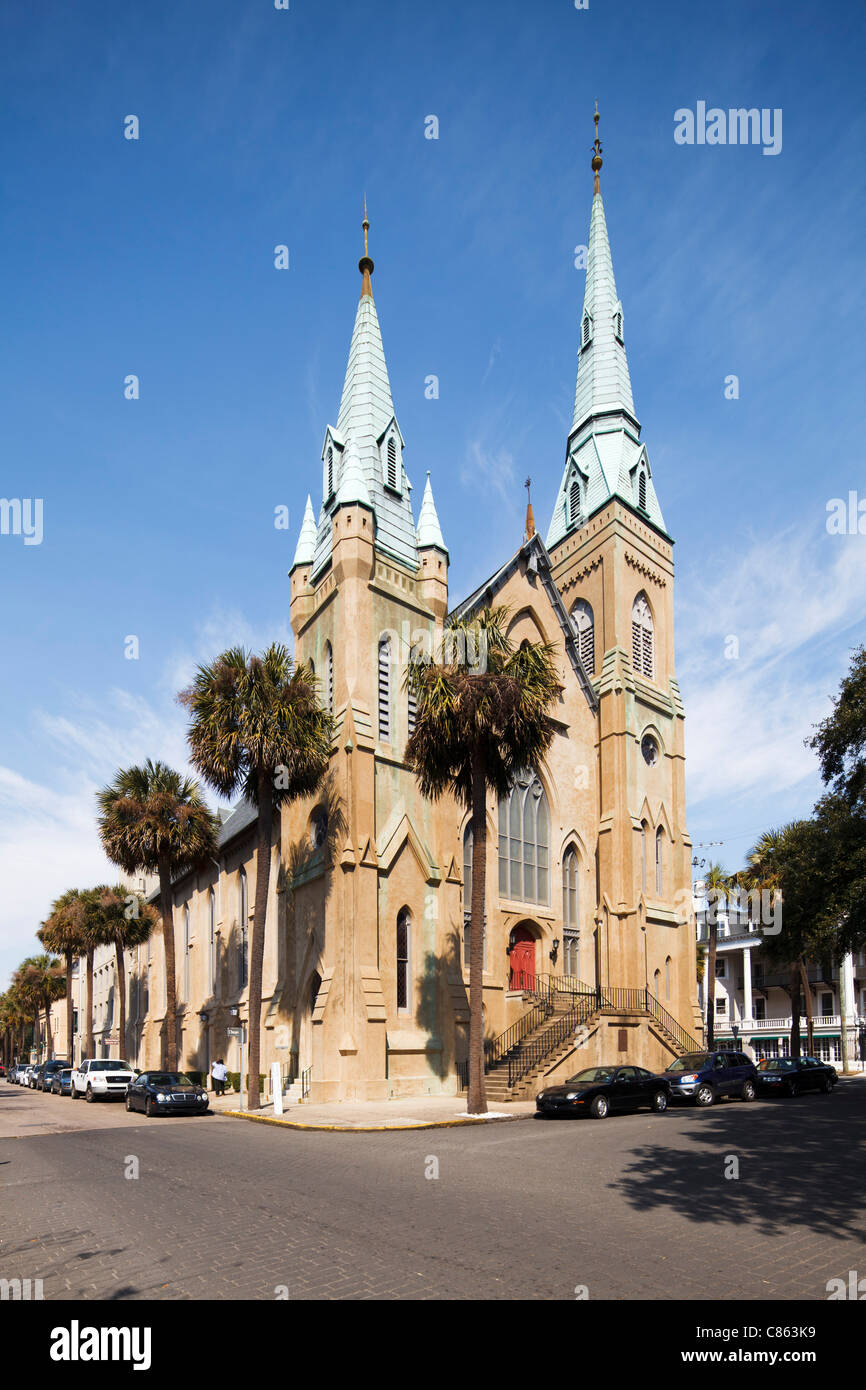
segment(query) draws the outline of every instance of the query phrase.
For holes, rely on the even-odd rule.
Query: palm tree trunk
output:
[[[706,1044],[708,1049],[712,1049],[714,1045],[714,1010],[717,927],[716,923],[712,921],[709,925],[709,932],[706,974],[706,1012],[707,1016],[706,1029]]]
[[[66,1055],[70,1063],[74,1063],[74,1056],[73,1023],[74,1017],[72,987],[73,955],[71,951],[65,951],[66,969]]]
[[[177,1004],[174,929],[170,866],[168,857],[161,856],[159,862],[161,928],[164,948],[166,1005],[163,1035],[163,1066],[168,1071],[178,1070],[177,1043]]]
[[[266,915],[269,887],[273,814],[272,791],[272,777],[267,769],[260,769],[258,777],[258,809],[255,900],[253,918],[248,995],[249,1041],[248,1056],[248,1108],[255,1111],[260,1105],[259,1074],[263,968]],[[239,924],[242,932],[246,924]]]
[[[799,971],[805,1003],[807,1026],[807,1044],[808,1054],[812,1055],[814,1051],[814,1026],[811,994],[805,962],[801,957],[799,963]]]
[[[790,1038],[790,1057],[799,1058],[800,1054],[800,992],[801,986],[799,961],[792,965],[791,981],[790,990],[791,994],[792,1022]]]
[[[50,1059],[53,1055],[54,1051],[54,1041],[51,1020],[51,1012],[52,1002],[49,995],[45,994],[44,1003],[46,1015],[46,1057]]]
[[[468,1114],[483,1114],[487,1112],[484,1079],[483,995],[484,930],[484,911],[486,896],[486,776],[479,758],[475,754],[472,769],[472,809],[473,821],[471,926],[470,947],[470,974],[469,1074],[467,1108]]]
[[[93,1020],[93,977],[94,947],[88,947],[86,954],[86,998],[85,1021],[85,1033],[83,1057],[92,1059],[94,1051]]]
[[[122,1061],[126,1056],[126,983],[124,949],[120,940],[116,938],[115,943],[118,1001],[118,1056]]]

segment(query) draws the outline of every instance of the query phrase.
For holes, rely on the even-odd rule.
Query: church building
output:
[[[594,185],[573,414],[555,506],[543,539],[528,506],[524,540],[475,593],[459,598],[449,593],[449,555],[428,473],[417,513],[411,498],[411,454],[398,421],[373,292],[365,210],[361,286],[338,415],[324,430],[317,509],[308,497],[290,575],[290,612],[297,661],[311,663],[336,726],[330,768],[318,797],[285,809],[275,826],[263,989],[262,1065],[277,1061],[313,1101],[456,1093],[463,1083],[467,1053],[471,830],[469,813],[454,801],[426,802],[403,756],[416,714],[403,677],[414,646],[440,637],[449,617],[500,604],[509,610],[511,639],[553,643],[562,681],[553,743],[544,764],[520,774],[505,802],[489,804],[484,1014],[494,1096],[503,1099],[598,1062],[630,1062],[659,1070],[701,1038],[684,780],[684,711],[674,667],[673,548],[634,404],[626,350],[627,322],[617,293],[599,178],[602,160],[596,125]],[[252,812],[241,805],[222,824],[219,867],[183,878],[174,886],[183,1067],[204,1070],[217,1055],[239,1067],[235,1031],[247,1012],[247,955],[255,877]],[[144,1015],[131,999],[129,1052],[140,1066],[159,1063],[161,944],[154,938]],[[537,1041],[535,1070],[508,1077],[495,1064],[510,1048],[495,1041],[509,1030],[511,1039]],[[578,997],[590,1001],[574,1028],[571,1010]]]

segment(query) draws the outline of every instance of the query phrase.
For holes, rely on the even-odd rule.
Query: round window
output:
[[[645,762],[650,766],[654,765],[658,761],[659,755],[659,746],[656,740],[652,734],[645,734],[642,739],[641,744],[641,751]]]

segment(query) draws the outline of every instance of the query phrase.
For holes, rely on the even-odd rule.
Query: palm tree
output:
[[[119,1057],[126,1057],[126,992],[125,951],[143,944],[159,924],[159,912],[139,895],[131,893],[123,884],[112,887],[102,886],[96,890],[103,938],[114,945],[117,979]]]
[[[239,647],[227,650],[209,666],[200,667],[191,687],[178,697],[189,710],[192,720],[188,734],[192,763],[219,795],[229,798],[241,792],[245,800],[257,808],[256,877],[249,978],[249,1007],[248,1106],[255,1110],[260,1104],[259,1072],[262,989],[266,911],[270,882],[273,815],[284,805],[316,792],[327,770],[331,752],[332,720],[320,704],[314,674],[306,664],[294,666],[286,646],[272,643],[260,658]]]
[[[783,862],[786,840],[796,823],[789,824],[763,832],[748,855],[746,875],[749,886],[761,892],[780,893]],[[805,990],[807,1010],[811,1016],[811,1002],[805,968],[801,969],[801,961],[797,958],[790,962],[790,991],[792,1018],[790,1040],[790,1055],[795,1058],[800,1056],[800,1001],[801,985]]]
[[[470,953],[470,1011],[468,1113],[486,1114],[483,1042],[483,961],[487,834],[486,812],[488,791],[500,799],[508,795],[515,775],[543,759],[555,734],[550,709],[562,689],[555,664],[555,648],[549,645],[524,643],[516,649],[507,636],[508,610],[487,607],[476,615],[450,623],[440,662],[427,653],[408,664],[406,683],[416,700],[416,725],[405,751],[406,760],[417,776],[421,793],[434,801],[449,793],[472,814],[472,887]],[[470,665],[465,659],[467,653],[479,653],[483,659]]]
[[[730,878],[719,863],[711,863],[704,878],[704,883],[707,906],[708,945],[707,951],[706,1010],[706,1045],[711,1050],[714,1045],[715,995],[715,985],[718,905],[720,898],[726,894],[730,887]],[[714,906],[711,912],[711,893]]]
[[[197,784],[163,763],[148,759],[145,764],[117,771],[114,780],[98,794],[100,836],[108,858],[127,873],[154,872],[159,875],[161,930],[164,943],[166,1007],[163,1041],[163,1064],[167,1070],[177,1070],[177,1010],[172,881],[178,874],[203,866],[215,853],[218,822],[201,797]]]
[[[69,1061],[73,1060],[74,1037],[73,1022],[74,1013],[72,989],[72,982],[74,961],[86,952],[85,927],[85,904],[81,892],[76,889],[70,889],[53,902],[50,914],[36,935],[50,952],[65,957],[66,973],[66,1050]]]
[[[37,1004],[36,1018],[38,1027],[38,1014],[44,1008],[46,1019],[46,1053],[50,1057],[54,1050],[51,1020],[51,1010],[53,1003],[65,993],[64,971],[59,960],[47,954],[27,958],[20,969],[28,992]]]

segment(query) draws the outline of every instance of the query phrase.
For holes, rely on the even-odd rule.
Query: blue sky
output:
[[[577,12],[570,0],[449,0],[429,7],[381,0],[293,0],[287,12],[264,0],[127,6],[46,2],[5,7],[0,18],[0,243],[4,308],[0,379],[3,497],[44,498],[43,544],[0,535],[2,674],[0,681],[0,988],[59,890],[108,876],[93,829],[93,794],[118,764],[151,755],[184,762],[184,719],[173,698],[197,662],[236,638],[256,647],[288,633],[288,571],[306,493],[318,489],[323,428],[335,421],[357,297],[362,195],[368,195],[376,299],[416,504],[429,467],[451,560],[451,597],[465,595],[520,544],[527,473],[539,524],[546,530],[561,470],[573,396],[582,279],[573,250],[588,239],[593,101],[602,113],[605,203],[636,403],[668,527],[677,541],[677,665],[686,704],[690,833],[734,868],[759,830],[808,811],[820,786],[804,739],[866,633],[866,537],[827,535],[827,500],[866,490],[861,434],[864,370],[864,10],[848,2],[708,6],[600,0]],[[674,144],[674,111],[706,104],[783,109],[783,151]],[[290,270],[274,270],[273,247],[290,246]],[[138,374],[142,398],[124,400],[123,379]],[[272,526],[278,504],[291,508],[290,532]],[[140,140],[122,138],[126,115],[140,117]],[[140,660],[124,659],[126,635],[139,637]],[[440,399],[425,400],[424,379],[439,375]],[[725,376],[738,375],[740,399],[725,400]],[[423,138],[429,114],[439,117],[439,140]],[[725,658],[728,636],[739,638],[739,658]]]

